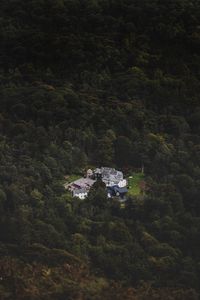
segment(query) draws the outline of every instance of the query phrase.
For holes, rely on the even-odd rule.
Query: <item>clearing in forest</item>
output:
[[[128,194],[134,196],[136,196],[142,194],[144,191],[145,182],[144,181],[144,174],[140,172],[141,173],[132,173],[128,178]]]

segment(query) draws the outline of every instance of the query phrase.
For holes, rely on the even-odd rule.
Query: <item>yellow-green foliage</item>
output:
[[[73,174],[69,175],[69,176],[67,180],[69,183],[70,183],[80,178],[81,176],[76,174]]]
[[[129,195],[136,196],[141,194],[141,189],[140,185],[141,183],[144,179],[144,174],[142,173],[133,173],[133,174],[129,176],[128,181],[129,192],[128,190]]]

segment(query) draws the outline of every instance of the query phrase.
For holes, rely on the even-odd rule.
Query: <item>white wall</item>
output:
[[[122,180],[118,183],[119,188],[120,187],[121,188],[126,186],[127,184],[127,183],[126,179],[124,179]]]
[[[87,197],[87,193],[81,193],[77,195],[79,197],[77,198],[84,199]]]

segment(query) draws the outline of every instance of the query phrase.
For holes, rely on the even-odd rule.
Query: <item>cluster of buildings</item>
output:
[[[87,176],[82,178],[81,178],[74,181],[67,185],[66,186],[67,189],[72,192],[72,196],[75,197],[77,197],[81,199],[85,199],[86,198],[88,194],[90,189],[96,180]]]
[[[66,186],[67,189],[72,192],[72,197],[77,197],[81,199],[85,199],[87,196],[90,189],[96,180],[100,179],[105,183],[107,191],[107,194],[108,198],[116,197],[116,196],[123,200],[125,199],[125,196],[128,190],[127,189],[127,182],[125,178],[124,180],[123,174],[122,172],[117,170],[113,168],[103,167],[93,170],[89,169],[84,177],[74,181],[67,185]]]

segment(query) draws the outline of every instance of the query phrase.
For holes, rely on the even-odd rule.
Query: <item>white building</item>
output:
[[[120,187],[125,187],[127,184],[126,180],[123,177],[123,173],[120,171],[113,169],[115,168],[101,167],[101,169],[97,168],[94,172],[94,173],[96,176],[97,177],[101,177],[102,181],[106,184],[107,187],[111,187],[115,185],[117,185]]]
[[[73,197],[78,197],[78,198],[83,200],[87,197],[88,193],[89,192],[85,189],[74,189],[72,193],[73,193]]]
[[[119,187],[122,188],[127,186],[127,181],[128,180],[125,179],[121,180],[118,184]]]
[[[120,194],[120,192],[123,196],[127,191],[127,183],[126,179],[123,178],[123,173],[120,171],[113,169],[115,168],[102,167],[98,168],[93,171],[91,169],[87,170],[86,178],[81,177],[83,178],[78,179],[71,183],[65,186],[66,188],[72,192],[72,196],[74,197],[78,197],[80,199],[85,199],[88,195],[90,189],[98,178],[101,178],[102,180],[105,184],[107,188],[108,194],[108,198],[110,198],[114,195]]]
[[[86,174],[87,178],[91,178],[93,175],[93,171],[90,169],[87,170],[87,176]]]

